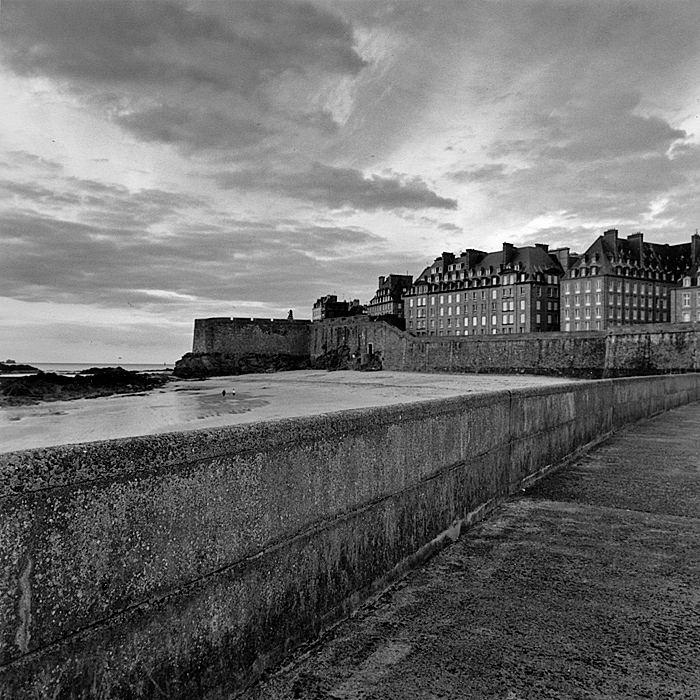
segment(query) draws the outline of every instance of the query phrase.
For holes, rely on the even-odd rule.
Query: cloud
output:
[[[225,189],[237,189],[242,191],[265,190],[284,196],[335,209],[346,207],[368,211],[383,209],[411,209],[434,208],[452,210],[457,208],[457,200],[442,197],[433,192],[420,177],[407,177],[395,174],[384,176],[374,174],[367,177],[358,169],[337,167],[316,163],[307,170],[287,173],[278,171],[222,173],[215,177],[219,186]]]
[[[341,76],[355,76],[367,65],[355,49],[352,26],[333,12],[308,3],[283,0],[238,0],[234,2],[187,3],[182,0],[107,0],[103,2],[79,0],[7,0],[3,5],[3,60],[17,75],[49,77],[81,96],[92,109],[99,110],[140,139],[178,145],[187,150],[244,148],[276,133],[285,133],[300,122],[323,133],[328,129],[328,112],[316,98],[325,85]]]
[[[507,167],[504,163],[492,163],[481,166],[449,173],[449,177],[456,182],[483,182],[488,181],[501,180],[506,177]]]

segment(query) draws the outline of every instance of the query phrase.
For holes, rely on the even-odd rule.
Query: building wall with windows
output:
[[[367,312],[369,316],[398,316],[403,318],[404,314],[404,307],[403,296],[411,287],[413,280],[412,275],[403,275],[391,274],[386,277],[382,276],[378,278],[378,288],[374,296],[367,305]]]
[[[519,248],[505,242],[502,251],[491,253],[470,249],[458,256],[451,253],[444,253],[422,272],[404,296],[404,311],[407,331],[417,336],[472,336],[555,331],[559,331],[559,277],[565,273],[560,259],[568,261],[568,248],[550,252],[545,244]]]
[[[682,287],[671,290],[671,323],[700,323],[700,280],[697,267],[682,278]]]
[[[675,245],[645,243],[642,233],[633,234],[625,240],[619,239],[617,229],[610,229],[597,239],[566,273],[561,282],[561,330],[569,332],[607,329],[620,326],[654,323],[667,323],[672,321],[672,291],[678,284],[684,271],[690,268],[700,252],[700,237],[693,236],[691,243]]]

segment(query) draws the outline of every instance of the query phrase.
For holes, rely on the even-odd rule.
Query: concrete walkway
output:
[[[498,698],[504,700],[538,700],[542,698],[700,698],[700,405],[693,404],[624,430],[590,454],[510,502],[357,615],[328,634],[321,643],[244,694],[248,700],[299,698],[322,699]]]

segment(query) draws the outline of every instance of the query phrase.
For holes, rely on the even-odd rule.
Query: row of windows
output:
[[[449,294],[442,294],[429,297],[431,306],[459,303],[463,300],[467,303],[470,293],[472,301],[479,299],[484,300],[488,298],[487,290],[482,290],[479,292],[457,292]],[[545,296],[558,298],[558,289],[554,287],[547,288],[546,295],[543,291],[544,287],[536,287],[535,295],[538,297]],[[419,297],[414,298],[409,296],[408,303],[409,308],[426,306],[428,297]],[[509,287],[507,288],[502,288],[501,297],[511,297],[515,296],[515,288]],[[491,299],[498,299],[498,289],[491,289]],[[519,296],[525,296],[527,287],[519,287]]]
[[[691,307],[691,292],[686,292],[682,294],[682,307]],[[696,292],[696,304],[700,305],[700,292]]]
[[[468,304],[463,307],[459,306],[453,307],[449,306],[439,308],[439,316],[457,316],[461,315],[463,310],[465,316],[470,313]],[[501,304],[501,311],[515,311],[515,300],[504,300]],[[482,313],[486,311],[487,304],[472,304],[471,313],[475,314],[481,311]],[[547,300],[546,305],[546,311],[558,311],[558,301]],[[418,308],[415,314],[416,318],[422,318],[426,317],[426,309]],[[545,308],[543,301],[536,300],[535,305],[535,310],[539,311]],[[520,299],[519,308],[522,312],[526,310],[526,300]],[[497,311],[497,302],[491,302],[491,311]],[[413,318],[413,311],[409,309],[408,314],[408,318]],[[430,316],[435,316],[435,310],[430,309]]]
[[[667,290],[664,286],[626,281],[609,279],[608,288],[610,292],[622,292],[624,287],[625,293],[629,293],[647,295],[645,294],[653,295],[655,290],[656,296],[666,296]],[[595,291],[600,292],[603,290],[603,279],[599,278],[592,281],[569,283],[563,283],[563,294],[568,295],[594,291],[592,286],[595,286]]]
[[[437,325],[435,319],[417,319],[415,322],[415,328],[419,330],[427,328],[443,328],[460,327],[460,319],[444,319],[440,318]],[[471,327],[482,326],[487,326],[488,322],[488,316],[484,316],[478,317],[474,316],[471,320]],[[511,325],[515,323],[516,314],[502,314],[500,318],[502,325]],[[546,320],[547,324],[551,325],[558,322],[558,317],[552,314],[546,314]],[[492,327],[497,325],[499,320],[497,314],[490,317]],[[526,314],[519,314],[519,321],[522,325],[526,323]],[[542,320],[542,314],[535,314],[535,320],[536,324],[541,324]],[[463,326],[468,328],[471,319],[465,318]],[[414,321],[409,321],[409,327],[413,327]]]
[[[626,306],[636,306],[654,308],[655,305],[658,309],[663,309],[667,307],[667,301],[664,299],[654,299],[650,297],[642,298],[635,296],[625,295],[624,300]],[[621,294],[608,296],[608,305],[622,305],[623,299]],[[592,295],[586,294],[582,303],[587,306],[593,305]],[[582,306],[580,294],[573,297],[573,306]],[[564,297],[564,305],[569,308],[572,304],[572,297]],[[599,306],[602,302],[602,294],[595,294],[595,304]]]
[[[651,321],[655,318],[653,312],[649,311],[648,313],[643,310],[627,310],[609,309],[607,317],[612,320],[622,319],[623,320],[632,320]],[[583,316],[580,309],[575,309],[573,316],[576,319],[583,318],[591,318],[594,314],[596,318],[603,318],[603,312],[602,308],[598,307],[593,310],[589,308],[584,309]],[[568,320],[572,317],[570,310],[566,309],[564,315],[564,320]]]

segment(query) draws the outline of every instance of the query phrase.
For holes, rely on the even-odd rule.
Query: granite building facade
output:
[[[501,251],[489,253],[469,248],[457,256],[446,251],[421,273],[404,296],[404,314],[406,321],[406,330],[416,335],[440,336],[449,335],[489,335],[555,331],[559,330],[559,281],[571,259],[568,249],[550,250],[546,244],[520,248],[505,242]]]
[[[636,233],[624,239],[620,238],[617,229],[608,229],[590,246],[566,272],[561,282],[561,330],[568,332],[595,330],[602,331],[618,326],[653,323],[667,323],[672,321],[672,292],[678,285],[686,272],[696,266],[700,252],[700,236],[694,235],[690,243],[673,245],[644,242],[642,233]]]

